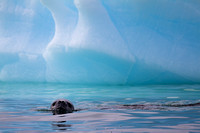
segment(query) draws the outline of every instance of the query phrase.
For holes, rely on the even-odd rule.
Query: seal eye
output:
[[[56,102],[54,102],[53,101],[52,106],[55,106]]]

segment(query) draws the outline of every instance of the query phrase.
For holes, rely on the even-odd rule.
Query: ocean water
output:
[[[200,106],[183,106],[200,102],[200,85],[166,85],[132,86],[123,86],[77,85],[60,84],[38,83],[0,83],[0,132],[78,132],[150,132],[154,133],[159,132],[179,132],[183,133],[192,132],[200,132]],[[54,115],[48,110],[52,102],[59,98],[65,98],[70,100],[79,111],[70,114]],[[128,108],[128,105],[142,105],[144,108]]]

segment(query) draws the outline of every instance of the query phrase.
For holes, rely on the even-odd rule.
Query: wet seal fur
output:
[[[56,100],[52,103],[50,108],[52,112],[54,115],[61,114],[72,113],[74,110],[74,106],[69,100],[65,99],[58,99]]]

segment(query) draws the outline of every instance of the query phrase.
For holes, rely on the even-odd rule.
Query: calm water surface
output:
[[[0,83],[0,132],[77,132],[144,132],[161,133],[178,132],[184,133],[191,132],[200,132],[200,106],[181,107],[171,106],[172,105],[180,105],[200,102],[200,85],[174,85],[166,86],[168,85],[146,86],[85,86],[77,85],[53,84],[15,83]],[[76,109],[82,109],[82,110],[74,113],[61,115],[52,115],[52,113],[46,110],[50,107],[51,103],[58,98],[67,98],[74,104]],[[148,107],[144,109],[133,109],[119,108],[123,105],[131,105],[133,104],[144,105]]]

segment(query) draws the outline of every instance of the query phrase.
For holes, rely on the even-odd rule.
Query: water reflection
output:
[[[58,122],[53,122],[52,124],[53,130],[63,130],[61,131],[66,130],[67,130],[71,128],[73,126],[71,125],[66,123],[66,121],[56,121]]]
[[[200,85],[189,86],[185,85],[181,86],[141,86],[137,87],[131,86],[130,87],[124,86],[118,87],[108,86],[102,87],[98,86],[88,87],[90,86],[84,87],[61,85],[52,85],[18,84],[4,85],[0,84],[0,132],[64,132],[66,131],[83,132],[150,132],[200,132],[200,92]],[[51,101],[61,97],[70,99],[76,108],[82,109],[71,114],[53,115],[50,109]]]

